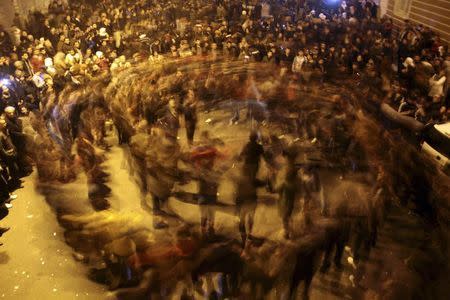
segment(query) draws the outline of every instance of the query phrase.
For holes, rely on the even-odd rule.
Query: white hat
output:
[[[106,36],[107,35],[106,28],[102,27],[99,29],[99,35],[102,36]]]
[[[403,62],[404,67],[409,67],[407,66],[415,67],[414,61],[411,57],[407,57],[404,62],[404,64]]]
[[[53,66],[53,62],[52,58],[48,57],[44,59],[44,64],[46,67],[50,67]]]
[[[98,50],[95,54],[98,58],[102,58],[103,56],[103,52],[99,51]]]
[[[13,113],[15,112],[15,108],[12,106],[7,106],[4,111],[7,113]]]

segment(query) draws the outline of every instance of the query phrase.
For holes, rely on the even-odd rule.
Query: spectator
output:
[[[7,169],[9,178],[8,181],[9,191],[12,191],[17,188],[21,187],[21,183],[20,179],[19,170],[17,163],[17,152],[15,147],[12,141],[7,128],[7,123],[4,118],[0,118],[0,152],[1,158]]]
[[[430,90],[428,94],[428,95],[432,100],[434,102],[440,102],[442,99],[444,95],[444,87],[447,80],[446,76],[445,75],[445,70],[443,70],[438,73],[434,75],[430,78],[429,82],[430,86]]]

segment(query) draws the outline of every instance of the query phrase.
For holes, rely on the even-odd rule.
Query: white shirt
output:
[[[306,60],[305,56],[297,56],[299,55],[295,56],[292,66],[292,72],[297,73],[302,71],[303,64],[304,64]]]
[[[444,76],[443,76],[439,79],[438,80],[436,75],[434,75],[429,81],[430,86],[430,90],[428,95],[431,97],[439,97],[444,95],[444,85],[446,81],[446,77]]]

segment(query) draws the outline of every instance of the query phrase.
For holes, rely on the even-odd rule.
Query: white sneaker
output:
[[[9,200],[13,200],[17,199],[18,196],[15,194],[10,194]]]
[[[5,207],[9,209],[12,208],[12,204],[8,203],[5,203]]]

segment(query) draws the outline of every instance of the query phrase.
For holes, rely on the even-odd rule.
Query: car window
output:
[[[424,133],[424,141],[430,145],[433,148],[448,158],[450,158],[450,138],[445,135],[437,130],[433,127],[429,127]]]

